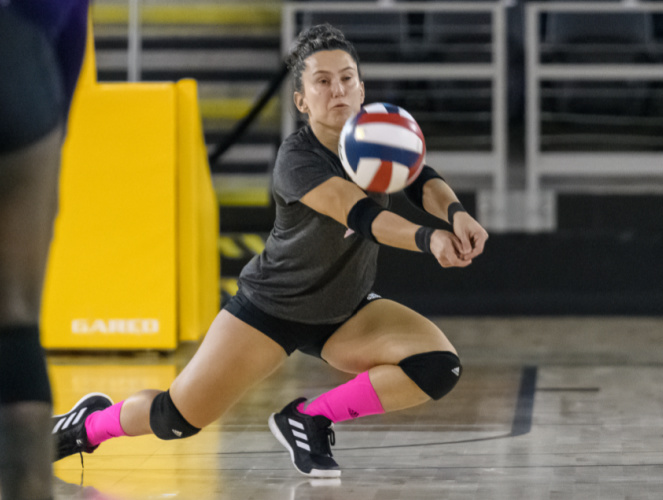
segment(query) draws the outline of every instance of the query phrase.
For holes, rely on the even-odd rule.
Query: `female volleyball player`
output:
[[[51,392],[39,336],[39,317],[41,290],[56,209],[60,155],[69,105],[78,77],[84,52],[87,23],[87,0],[0,0],[0,478],[2,499],[51,499],[52,461]]]
[[[443,397],[455,386],[462,369],[452,344],[433,323],[412,310],[371,293],[380,244],[432,254],[443,267],[467,267],[483,250],[488,233],[463,210],[451,188],[430,168],[425,168],[417,181],[407,188],[408,197],[423,210],[452,223],[453,233],[421,227],[386,209],[388,195],[369,195],[348,180],[336,153],[339,135],[346,119],[358,111],[365,98],[355,50],[338,29],[322,24],[302,33],[288,58],[295,82],[294,100],[298,110],[308,116],[308,124],[283,142],[275,164],[273,190],[277,207],[275,223],[264,250],[241,271],[238,293],[216,317],[196,354],[167,391],[144,390],[111,407],[110,399],[98,394],[82,399],[69,413],[55,418],[55,430],[59,437],[59,457],[82,451],[90,452],[111,436],[153,434],[162,439],[187,438],[220,417],[250,388],[273,372],[295,349],[320,358],[341,371],[357,375],[353,380],[311,400],[297,399],[269,418],[269,428],[289,451],[295,467],[306,476],[335,477],[341,472],[330,451],[335,438],[330,424],[354,418],[402,409]]]

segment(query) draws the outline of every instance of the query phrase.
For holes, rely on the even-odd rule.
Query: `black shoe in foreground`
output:
[[[332,457],[331,446],[335,444],[335,436],[332,422],[324,416],[308,416],[297,411],[297,406],[307,399],[300,398],[288,404],[280,413],[273,413],[269,418],[269,428],[276,438],[290,453],[292,462],[297,470],[305,476],[327,478],[341,476],[341,471],[338,465]]]
[[[74,454],[83,452],[92,453],[98,446],[93,446],[89,445],[85,427],[85,420],[92,413],[103,410],[113,405],[113,400],[104,394],[98,393],[90,393],[77,402],[74,406],[67,414],[52,416],[53,428],[52,434],[55,436],[55,461]]]

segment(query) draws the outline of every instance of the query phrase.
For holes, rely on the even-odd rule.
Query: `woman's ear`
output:
[[[306,104],[303,93],[298,92],[294,92],[294,96],[293,97],[295,105],[300,112],[305,114],[308,113],[308,107]]]
[[[361,104],[365,103],[364,102],[365,96],[365,91],[364,82],[362,81],[360,82],[361,96]]]

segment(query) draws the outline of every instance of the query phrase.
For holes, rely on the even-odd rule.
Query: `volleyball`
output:
[[[423,168],[426,150],[424,137],[415,119],[404,109],[395,105],[384,103],[372,103],[362,107],[360,112],[347,120],[342,130],[338,147],[340,160],[345,170],[353,182],[366,191],[385,193],[393,193],[402,190],[415,180]]]

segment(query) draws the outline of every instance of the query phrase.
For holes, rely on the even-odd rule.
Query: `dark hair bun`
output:
[[[301,75],[305,68],[305,60],[314,53],[325,50],[345,50],[354,60],[359,67],[359,59],[354,47],[345,37],[342,31],[326,23],[311,27],[300,33],[285,61],[289,70],[293,73],[296,90],[301,90]]]

